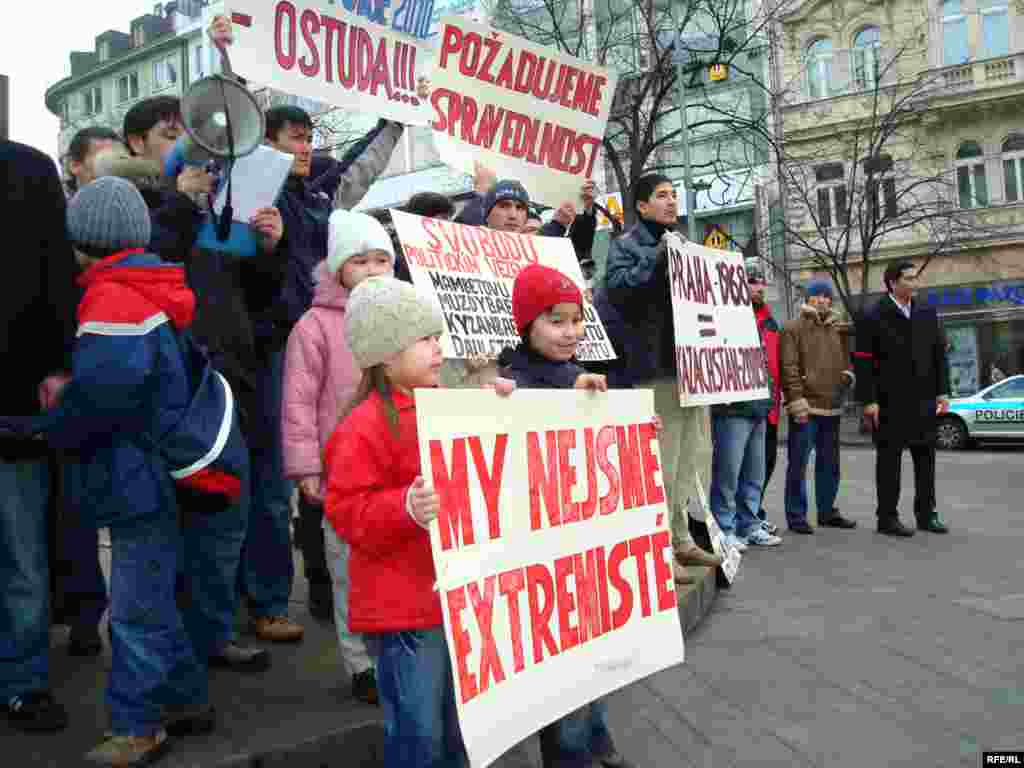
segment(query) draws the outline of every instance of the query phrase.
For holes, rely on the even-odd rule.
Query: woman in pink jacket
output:
[[[333,614],[343,660],[352,677],[353,694],[364,702],[378,703],[374,668],[362,638],[348,629],[348,548],[329,525],[323,525],[324,449],[344,410],[355,394],[361,375],[343,333],[346,302],[352,289],[368,277],[393,274],[395,257],[391,240],[381,224],[369,215],[338,210],[329,217],[328,256],[314,271],[316,287],[312,308],[302,316],[290,334],[286,350],[282,418],[285,475],[298,483],[300,519],[297,534],[303,549],[311,613],[329,618],[333,590]]]

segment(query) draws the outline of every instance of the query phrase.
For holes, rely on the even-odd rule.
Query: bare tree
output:
[[[755,97],[769,92],[764,63],[767,24],[792,0],[769,0],[752,19],[748,0],[693,0],[683,5],[657,0],[488,0],[488,11],[495,26],[567,54],[614,69],[620,74],[603,145],[606,163],[619,190],[625,193],[643,173],[678,171],[682,166],[679,149],[682,139],[678,94],[679,60],[683,63],[688,94],[687,117],[691,142],[702,146],[691,162],[694,175],[724,174],[729,170],[765,162],[764,146],[755,139],[766,135],[767,99]],[[725,68],[733,87],[725,90],[708,76],[711,64]],[[628,204],[625,208],[626,224],[632,223],[633,213]]]
[[[914,258],[922,271],[935,257],[966,248],[976,239],[997,236],[1002,229],[987,222],[984,213],[972,208],[988,202],[970,199],[973,192],[958,189],[956,172],[930,139],[926,120],[934,97],[943,86],[940,77],[929,71],[914,71],[913,64],[921,59],[920,51],[906,46],[873,58],[873,72],[860,70],[851,86],[856,90],[847,101],[817,110],[810,106],[794,117],[785,114],[784,130],[772,132],[762,138],[770,146],[776,178],[775,200],[784,202],[787,214],[776,222],[790,250],[790,269],[800,266],[830,274],[849,317],[855,322],[866,296],[879,281],[878,263],[895,255]],[[772,97],[785,108],[794,88],[792,83],[776,89]],[[840,114],[826,115],[831,108]]]

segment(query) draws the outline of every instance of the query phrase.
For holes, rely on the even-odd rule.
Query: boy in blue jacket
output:
[[[85,756],[88,761],[102,766],[147,765],[169,749],[169,734],[212,729],[215,714],[209,705],[204,650],[210,645],[199,615],[179,616],[174,591],[178,557],[186,557],[199,580],[203,563],[191,563],[197,548],[188,538],[202,535],[202,523],[179,530],[177,515],[179,494],[202,498],[212,510],[227,506],[238,494],[246,469],[245,448],[238,431],[230,386],[181,335],[191,323],[196,302],[180,265],[167,264],[144,250],[151,235],[150,215],[139,191],[126,180],[106,176],[86,186],[68,204],[67,225],[80,267],[84,295],[80,304],[71,379],[61,393],[58,407],[30,420],[4,419],[7,428],[43,434],[51,444],[72,456],[68,469],[68,495],[83,520],[111,530],[111,665],[106,696],[112,728],[106,739]]]

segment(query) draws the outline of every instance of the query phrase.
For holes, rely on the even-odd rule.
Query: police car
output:
[[[938,428],[938,444],[941,448],[958,449],[967,447],[972,441],[1009,439],[1024,440],[1024,375],[1015,375],[990,386],[972,396],[950,399],[950,412],[940,418]]]

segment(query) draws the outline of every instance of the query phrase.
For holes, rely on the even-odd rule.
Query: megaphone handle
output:
[[[233,78],[235,77],[230,61],[230,57],[228,53],[227,47],[223,42],[214,44],[220,53],[222,68],[222,72],[225,76]]]

